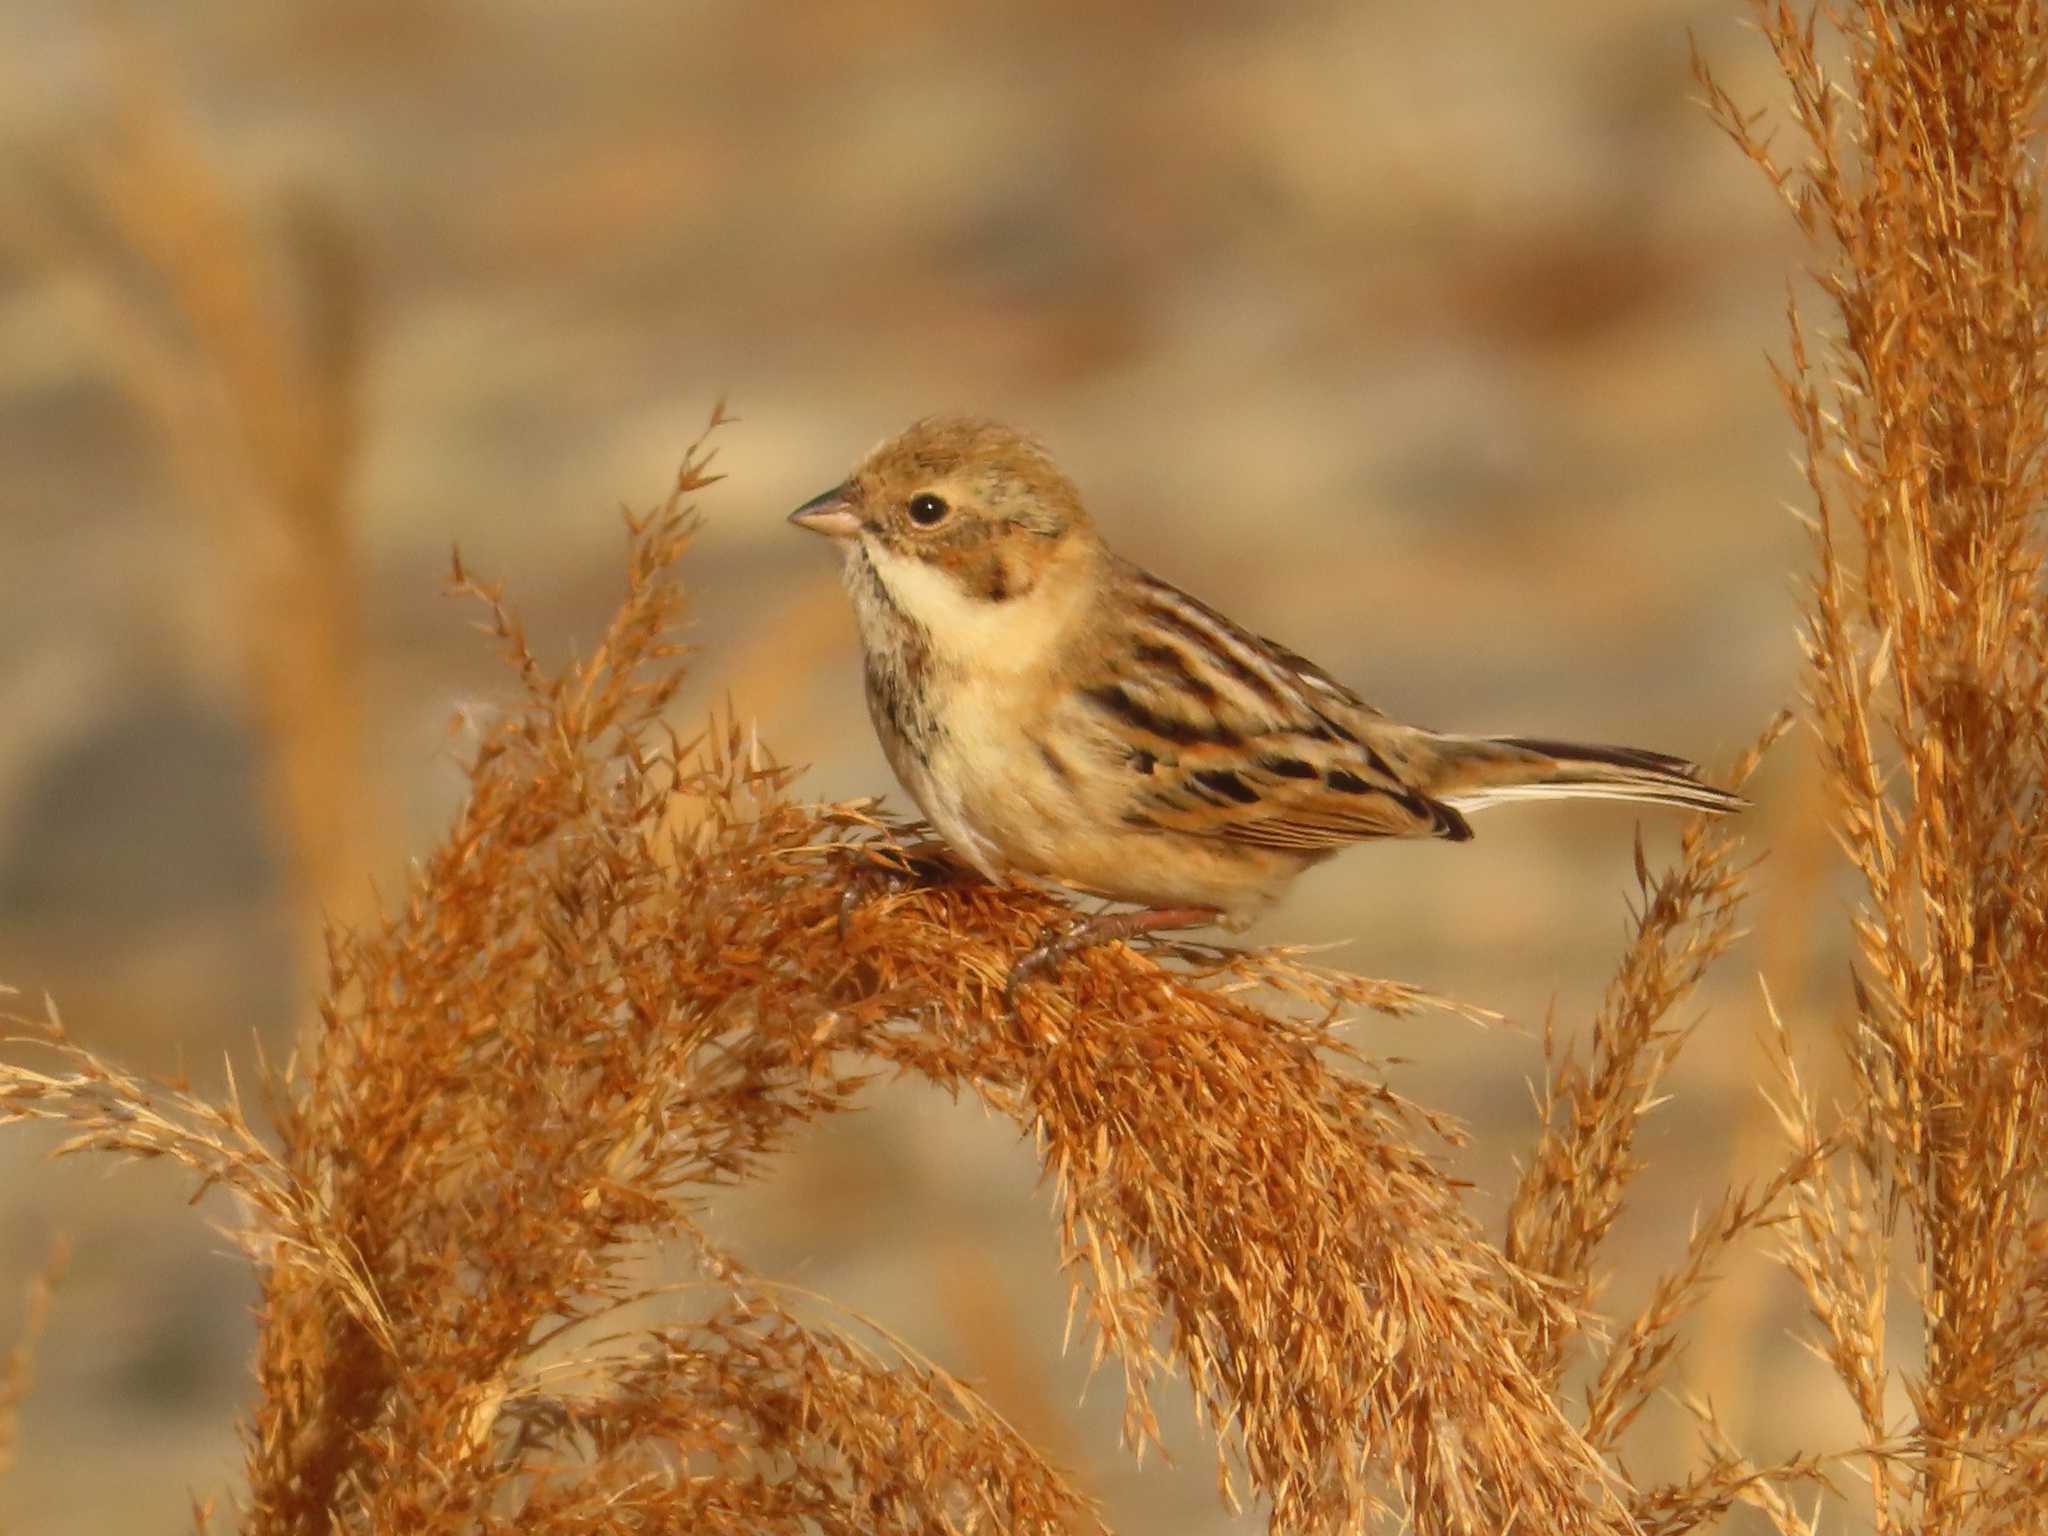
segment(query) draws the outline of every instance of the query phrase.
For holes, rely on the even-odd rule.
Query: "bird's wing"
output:
[[[1091,655],[1082,693],[1129,782],[1125,823],[1312,855],[1361,838],[1439,836],[1460,840],[1472,834],[1460,813],[1418,789],[1429,734],[1394,725],[1328,673],[1285,648],[1248,633],[1205,604],[1131,566],[1119,569],[1118,626]]]

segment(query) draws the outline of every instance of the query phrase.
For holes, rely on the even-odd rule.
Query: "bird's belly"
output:
[[[1086,810],[1037,752],[1027,730],[984,713],[953,710],[940,715],[928,750],[919,758],[896,764],[898,775],[935,829],[957,852],[992,880],[1014,871],[1049,875],[1048,859],[1063,827],[1075,827]]]
[[[1278,899],[1296,876],[1317,858],[1179,833],[1122,828],[1097,831],[1062,842],[1035,872],[1086,893],[1149,906],[1209,906],[1237,919],[1249,919]]]

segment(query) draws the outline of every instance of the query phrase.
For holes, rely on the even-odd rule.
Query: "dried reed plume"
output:
[[[2048,445],[2048,369],[2040,307],[2048,282],[2039,175],[2048,20],[2040,4],[1899,2],[1824,13],[1827,24],[1759,5],[1762,29],[1789,84],[1802,156],[1789,164],[1702,68],[1715,116],[1783,194],[1810,243],[1823,320],[1819,342],[1795,305],[1783,392],[1803,441],[1816,561],[1806,623],[1809,711],[1831,786],[1836,833],[1860,881],[1843,1155],[1801,1187],[1783,1254],[1810,1302],[1818,1344],[1860,1417],[1873,1528],[1932,1532],[2048,1530],[2048,724],[2048,593],[2043,590],[2043,448]],[[1835,1114],[1796,1090],[1783,1107],[1794,1146],[1820,1149]],[[1895,1365],[1886,1336],[1908,1298],[1920,1324],[1917,1357]]]
[[[878,1066],[971,1094],[1033,1135],[1055,1190],[1060,1251],[1098,1358],[1122,1372],[1130,1448],[1151,1444],[1158,1373],[1180,1371],[1216,1435],[1224,1498],[1262,1497],[1277,1531],[1337,1531],[1385,1515],[1437,1532],[1686,1530],[1755,1486],[1755,1470],[1720,1453],[1690,1482],[1636,1493],[1607,1457],[1666,1364],[1671,1325],[1726,1238],[1764,1218],[1764,1201],[1735,1200],[1704,1231],[1651,1312],[1619,1333],[1586,1414],[1568,1413],[1556,1388],[1568,1341],[1586,1342],[1587,1268],[1631,1172],[1631,1131],[1680,1039],[1660,1022],[1731,936],[1738,885],[1726,829],[1691,829],[1675,872],[1645,879],[1645,908],[1584,1070],[1562,1058],[1550,1091],[1551,1122],[1517,1201],[1507,1253],[1483,1239],[1439,1157],[1454,1129],[1388,1091],[1338,1034],[1338,1010],[1437,1006],[1409,987],[1330,974],[1287,954],[1180,945],[1090,950],[1010,1014],[1002,985],[1015,956],[1066,909],[1046,893],[975,885],[871,891],[841,930],[842,899],[895,859],[901,829],[863,804],[808,806],[788,794],[791,776],[730,721],[684,747],[662,722],[681,675],[676,571],[704,461],[693,454],[665,507],[629,525],[627,594],[591,657],[552,673],[530,651],[500,594],[456,572],[457,586],[484,602],[524,697],[483,739],[459,820],[379,926],[332,936],[330,996],[310,1041],[267,1088],[278,1132],[273,1151],[241,1111],[121,1075],[46,1028],[54,1069],[0,1068],[0,1116],[68,1121],[76,1149],[172,1157],[238,1194],[265,1289],[242,1528],[251,1532],[542,1530],[1089,1530],[1098,1516],[1072,1485],[961,1384],[904,1351],[802,1320],[792,1295],[713,1249],[697,1222],[708,1189],[760,1176],[798,1123],[843,1108]],[[649,1297],[640,1261],[676,1244],[696,1253],[702,1286],[658,1296],[678,1322],[633,1330],[622,1310]]]

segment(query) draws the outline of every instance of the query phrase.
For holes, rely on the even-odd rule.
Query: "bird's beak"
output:
[[[853,509],[856,493],[851,483],[844,483],[811,499],[791,513],[788,520],[796,526],[836,539],[850,538],[857,534],[862,526],[860,518]]]

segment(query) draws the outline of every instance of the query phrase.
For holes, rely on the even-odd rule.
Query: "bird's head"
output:
[[[1058,599],[1099,565],[1099,545],[1076,488],[1037,441],[1000,424],[972,418],[932,417],[881,443],[864,458],[847,480],[794,511],[789,521],[838,541],[853,568],[870,568],[895,605],[943,641],[956,634],[964,640],[1012,626],[1004,620],[1068,605]]]

